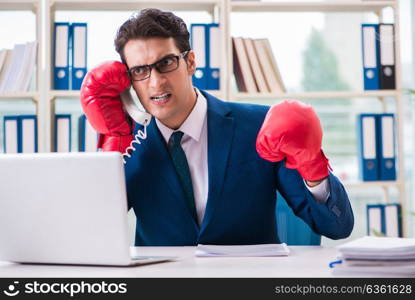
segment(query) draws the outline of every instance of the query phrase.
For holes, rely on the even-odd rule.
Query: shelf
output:
[[[399,94],[399,90],[381,90],[377,91],[333,91],[311,92],[289,93],[281,93],[277,94],[273,93],[235,93],[232,98],[236,100],[262,100],[273,99],[290,98],[297,99],[320,98],[324,99],[343,98],[357,98],[374,97],[378,98],[389,97],[395,97]]]
[[[138,10],[150,7],[156,7],[163,10],[184,11],[212,11],[214,7],[221,4],[222,0],[197,0],[199,1],[191,0],[156,0],[152,1],[148,0],[144,1],[130,0],[110,1],[100,0],[54,0],[51,5],[51,9],[58,10],[67,10],[74,11],[81,10],[110,11],[119,11]]]
[[[16,11],[25,10],[29,10],[33,11],[36,10],[38,4],[38,0],[0,0],[0,11],[11,10]]]
[[[80,91],[78,90],[53,90],[49,92],[50,98],[54,99],[56,98],[75,99],[79,99],[80,97]]]
[[[49,93],[51,99],[61,98],[70,99],[79,99],[80,97],[80,91],[78,90],[51,90]],[[214,90],[210,91],[208,90],[207,92],[212,95],[219,98],[223,98],[223,92],[221,91]]]
[[[349,1],[333,2],[326,1],[316,2],[287,2],[289,1],[281,2],[262,2],[254,1],[250,2],[240,1],[233,1],[231,4],[231,11],[234,12],[377,12],[386,7],[395,7],[395,1],[371,1],[353,2]]]
[[[30,99],[35,101],[39,98],[39,94],[36,92],[9,92],[5,93],[0,93],[0,101],[16,100],[23,99]]]
[[[403,184],[402,183],[401,181],[368,181],[364,182],[343,182],[343,185],[347,188],[362,188],[381,187],[386,187],[384,188],[393,187],[398,187]]]

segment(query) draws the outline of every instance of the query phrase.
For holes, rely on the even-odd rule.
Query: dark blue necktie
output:
[[[181,140],[184,133],[180,131],[175,131],[171,136],[168,143],[168,148],[174,165],[177,173],[186,198],[188,205],[193,217],[197,224],[197,218],[191,177],[189,168],[185,153],[181,145]]]

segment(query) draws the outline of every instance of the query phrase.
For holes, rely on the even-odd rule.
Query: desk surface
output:
[[[75,266],[53,265],[41,265],[19,264],[0,262],[0,277],[330,277],[331,275],[328,265],[336,256],[336,249],[317,246],[292,246],[290,255],[286,257],[194,257],[195,247],[145,247],[133,248],[132,252],[138,255],[177,256],[179,260],[170,262],[148,265],[128,267]]]

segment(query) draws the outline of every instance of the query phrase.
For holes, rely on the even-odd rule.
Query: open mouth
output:
[[[164,103],[166,102],[171,98],[172,94],[170,93],[166,93],[159,95],[155,96],[151,96],[150,99],[155,102],[158,103]]]

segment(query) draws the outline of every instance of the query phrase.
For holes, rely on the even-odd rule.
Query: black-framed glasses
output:
[[[187,54],[188,54],[190,50],[183,52],[178,55],[168,55],[164,57],[158,61],[152,64],[148,65],[136,66],[131,68],[127,71],[129,76],[132,81],[141,81],[146,79],[151,76],[151,71],[154,67],[159,73],[168,73],[176,70],[179,66],[179,62],[180,58],[185,58]]]

